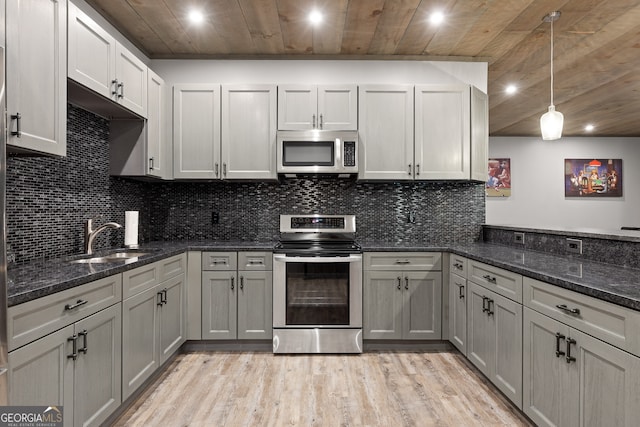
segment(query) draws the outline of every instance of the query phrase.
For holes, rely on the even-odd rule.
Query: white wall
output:
[[[381,84],[414,83],[420,84],[463,83],[473,84],[486,94],[487,88],[487,63],[479,62],[390,61],[348,60],[308,60],[152,60],[150,66],[170,86],[176,83],[263,83],[280,84],[284,83],[301,84],[353,83],[360,84]]]
[[[585,229],[597,231],[619,230],[620,226],[640,226],[640,138],[566,137],[556,141],[544,141],[539,137],[491,137],[489,144],[489,158],[511,158],[512,196],[502,198],[488,197],[486,203],[486,223],[496,225],[508,225],[555,229]],[[564,159],[572,158],[622,158],[623,198],[564,198]]]

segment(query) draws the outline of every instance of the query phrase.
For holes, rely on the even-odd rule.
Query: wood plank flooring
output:
[[[526,426],[532,425],[459,354],[454,352],[369,352],[359,355],[276,355],[258,352],[195,352],[179,355],[163,374],[113,425],[120,426],[325,426]]]

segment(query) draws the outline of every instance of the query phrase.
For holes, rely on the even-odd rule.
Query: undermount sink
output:
[[[145,252],[118,252],[111,254],[107,255],[88,258],[78,259],[70,261],[72,263],[107,263],[114,262],[131,260],[149,254]]]

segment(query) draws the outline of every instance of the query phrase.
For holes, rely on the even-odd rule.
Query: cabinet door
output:
[[[158,344],[157,329],[159,312],[157,308],[160,300],[158,293],[158,285],[143,292],[124,300],[122,304],[122,322],[123,326],[122,337],[122,388],[123,400],[127,398],[145,382],[160,365],[158,353]]]
[[[576,384],[576,388],[568,388],[565,392],[569,394],[579,402],[579,414],[573,417],[579,426],[605,426],[630,427],[638,425],[640,414],[639,394],[640,386],[640,358],[618,349],[589,335],[572,329],[570,337],[576,340],[577,352],[570,354],[578,360],[570,366],[579,373],[580,380]]]
[[[304,130],[313,129],[318,127],[317,105],[317,88],[313,85],[282,85],[278,87],[278,130]]]
[[[470,89],[468,85],[420,85],[415,87],[415,147],[416,179],[470,179]]]
[[[236,272],[232,271],[204,271],[202,274],[202,339],[237,339],[237,293]]]
[[[398,180],[413,180],[414,162],[414,130],[413,86],[405,85],[367,85],[359,87],[359,175],[359,179]]]
[[[405,272],[403,280],[404,293],[403,300],[403,339],[441,339],[442,276],[440,272]]]
[[[213,84],[183,84],[174,86],[174,115],[173,119],[174,131],[173,139],[174,153],[174,179],[191,178],[211,179],[220,177],[220,86]]]
[[[147,145],[145,166],[147,175],[162,178],[164,177],[165,159],[164,153],[167,148],[167,141],[165,129],[166,124],[165,119],[165,109],[166,101],[164,80],[152,71],[148,69],[147,98]]]
[[[487,301],[491,292],[472,282],[468,281],[467,294],[467,356],[472,363],[484,374],[489,378],[491,374],[491,369],[495,356],[495,334],[493,333],[492,320],[487,314]]]
[[[225,85],[222,89],[222,134],[221,139],[222,179],[277,179],[276,166],[276,128],[277,94],[275,85]]]
[[[19,151],[25,150],[60,156],[66,155],[66,109],[67,89],[66,85],[67,45],[67,0],[21,0],[6,2],[6,93],[8,128],[7,145]]]
[[[160,314],[159,318],[160,326],[159,330],[160,360],[161,364],[169,358],[174,353],[175,353],[186,339],[186,310],[185,277],[183,274],[160,284],[157,289],[163,294],[163,304],[159,307]]]
[[[518,408],[522,408],[522,305],[492,292],[490,303],[491,316],[495,347],[493,351],[494,359],[490,379]]]
[[[364,271],[363,304],[363,339],[402,339],[403,284],[403,277],[401,272],[374,271]]]
[[[450,274],[449,287],[449,327],[450,341],[462,354],[466,355],[467,350],[466,346],[467,338],[467,331],[466,327],[467,323],[467,313],[466,304],[467,284],[466,280],[454,274]]]
[[[559,334],[563,337],[569,337],[569,327],[559,322],[525,307],[523,318],[523,411],[539,426],[577,426],[577,399],[578,387],[576,383],[577,371],[572,375],[565,358],[566,348],[565,340],[555,336]],[[574,384],[575,388],[568,390],[569,384]],[[556,353],[557,348],[561,353]],[[571,379],[571,374],[575,379]]]
[[[238,318],[238,339],[271,339],[273,326],[272,315],[272,271],[239,271]]]
[[[72,3],[70,3],[68,21],[69,25],[68,32],[68,77],[97,93],[107,98],[112,98],[112,93],[116,88],[112,81],[115,76],[116,41],[111,35]]]
[[[74,335],[73,325],[70,325],[9,353],[8,358],[9,405],[25,406],[32,405],[53,405],[64,406],[64,427],[73,427],[74,404],[73,399],[73,387],[74,361],[67,356],[72,353],[72,345],[68,339]]]
[[[486,181],[487,177],[488,149],[489,132],[488,117],[488,95],[473,86],[471,88],[471,180],[482,181]]]
[[[116,95],[111,98],[135,113],[145,118],[147,117],[147,66],[139,59],[123,46],[119,43],[116,43],[116,77],[118,86]]]
[[[75,402],[74,407],[74,426],[99,426],[112,413],[119,407],[122,401],[121,396],[121,304],[119,303],[84,319],[75,324],[75,332],[78,337],[78,355],[75,368],[74,385]]]
[[[322,85],[318,87],[318,128],[324,130],[358,130],[357,116],[358,110],[358,106],[357,85]]]

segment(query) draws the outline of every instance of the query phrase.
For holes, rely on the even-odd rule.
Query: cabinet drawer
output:
[[[640,312],[615,305],[611,303],[530,278],[524,278],[524,290],[523,301],[524,305],[530,308],[604,341],[612,345],[639,356],[640,352]]]
[[[238,252],[238,270],[250,271],[251,270],[260,270],[265,271],[272,270],[272,263],[273,261],[271,252]]]
[[[186,254],[183,254],[175,256],[159,261],[158,260],[159,276],[159,282],[164,282],[164,281],[184,273],[186,270],[186,263],[187,261]]]
[[[364,270],[396,270],[400,271],[419,270],[432,270],[436,271],[441,270],[441,253],[437,252],[370,252],[364,254]]]
[[[521,275],[514,273],[495,267],[484,264],[477,261],[469,260],[467,264],[467,279],[485,287],[501,295],[511,299],[522,304],[522,284],[523,280]]]
[[[215,270],[216,271],[229,271],[237,269],[237,252],[202,252],[202,270],[207,271]]]
[[[450,272],[455,274],[463,278],[467,278],[468,263],[467,259],[461,256],[453,254],[450,254],[449,260]]]
[[[160,282],[159,278],[160,262],[153,263],[130,270],[123,273],[123,300],[146,290],[154,286]]]
[[[122,275],[118,274],[44,297],[8,308],[8,349],[12,350],[42,337],[52,332],[93,314],[122,300]]]

